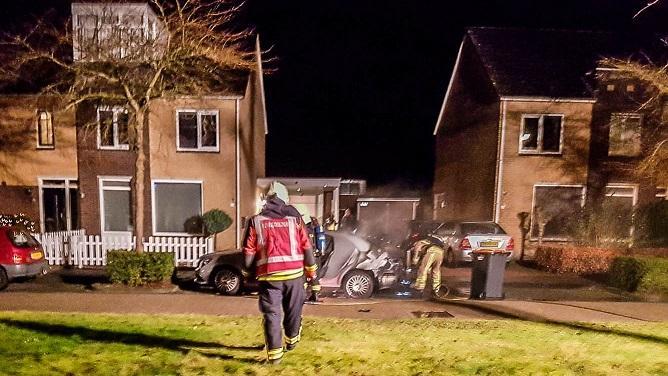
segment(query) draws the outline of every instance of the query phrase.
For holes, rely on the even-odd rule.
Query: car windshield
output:
[[[31,235],[26,232],[19,230],[12,229],[8,231],[8,235],[13,245],[17,247],[33,247],[38,245],[38,243]]]
[[[461,223],[461,229],[462,233],[467,234],[506,234],[504,230],[500,226],[495,223]]]

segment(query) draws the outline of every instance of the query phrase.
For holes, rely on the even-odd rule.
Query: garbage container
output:
[[[472,259],[473,257],[471,284],[470,299],[504,299],[503,288],[503,284],[506,262],[508,256],[511,252],[493,250],[495,251],[479,250],[472,252]]]

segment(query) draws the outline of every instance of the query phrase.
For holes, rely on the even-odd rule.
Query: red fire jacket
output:
[[[250,223],[243,250],[244,256],[252,255],[255,260],[257,279],[262,280],[286,280],[300,277],[303,273],[305,265],[305,251],[311,251],[311,244],[307,233],[299,219],[295,217],[272,218],[261,215],[254,216]],[[306,264],[311,264],[308,260]]]

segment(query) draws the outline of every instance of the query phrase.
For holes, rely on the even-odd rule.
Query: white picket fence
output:
[[[76,231],[38,234],[34,235],[42,244],[46,259],[50,265],[70,265],[82,268],[88,266],[104,266],[107,262],[107,254],[109,250],[128,249],[134,249],[136,242],[136,237],[126,236],[87,236],[83,230]],[[208,253],[214,252],[213,237],[151,237],[143,240],[144,252],[168,252],[174,254],[174,261],[176,266],[193,266],[198,258]]]

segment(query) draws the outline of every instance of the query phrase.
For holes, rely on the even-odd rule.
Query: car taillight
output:
[[[468,238],[464,238],[460,243],[459,248],[462,250],[466,250],[471,249],[471,245],[469,240]]]
[[[514,249],[514,239],[511,237],[508,242],[506,246],[506,250],[513,251]]]
[[[23,260],[20,254],[13,254],[13,261],[15,264],[19,264],[22,263]]]

